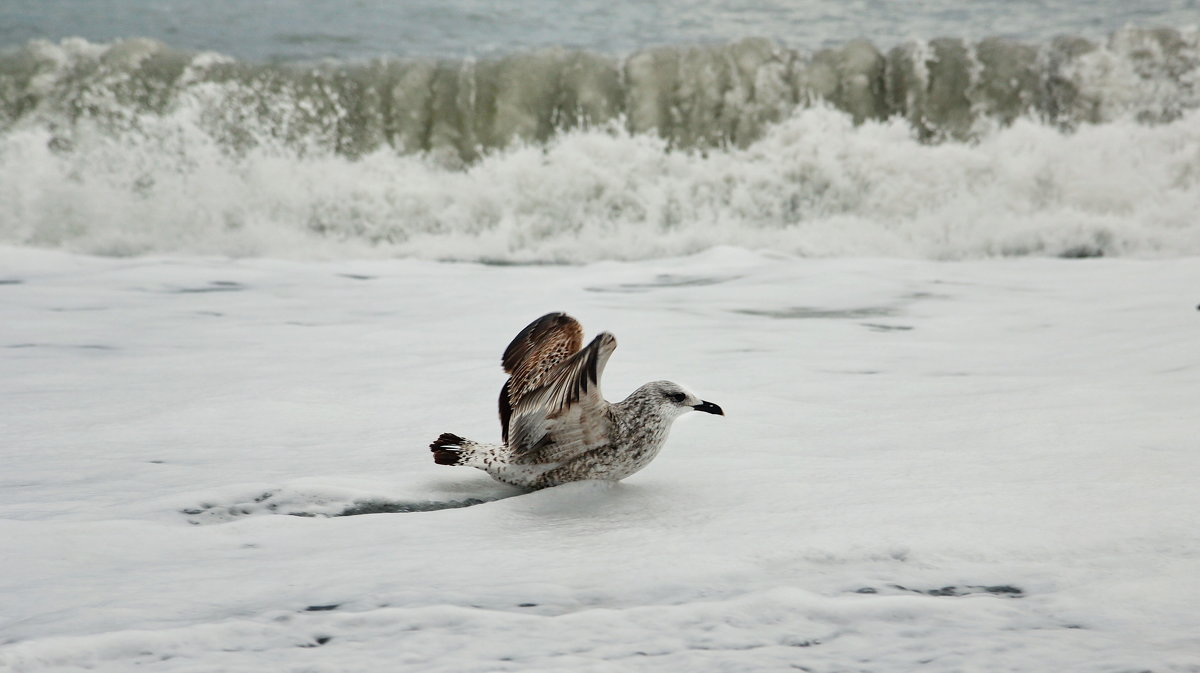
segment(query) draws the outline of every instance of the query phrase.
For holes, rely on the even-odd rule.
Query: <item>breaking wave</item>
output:
[[[291,256],[392,255],[515,262],[573,262],[685,254],[720,244],[770,248],[806,255],[899,255],[952,258],[986,255],[1200,254],[1200,33],[1165,29],[1125,29],[1101,44],[1069,37],[1034,46],[994,39],[971,42],[947,38],[903,45],[883,53],[864,41],[809,54],[750,39],[726,46],[659,47],[620,58],[551,49],[485,61],[385,61],[298,66],[243,63],[213,54],[183,53],[153,41],[33,43],[0,56],[0,229],[0,242],[122,256],[149,253]]]

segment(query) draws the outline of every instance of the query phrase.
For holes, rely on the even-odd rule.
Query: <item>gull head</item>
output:
[[[693,393],[676,383],[668,381],[656,381],[644,385],[630,397],[636,396],[641,397],[653,407],[658,413],[667,418],[674,418],[691,411],[699,411],[719,415],[724,415],[722,408],[711,402],[703,400]]]

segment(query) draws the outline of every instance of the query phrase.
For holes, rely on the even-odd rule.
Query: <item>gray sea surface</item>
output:
[[[623,2],[588,0],[567,3],[545,0],[483,2],[479,0],[265,0],[254,2],[238,0],[3,0],[0,4],[0,48],[19,46],[31,40],[82,37],[94,42],[146,36],[180,49],[209,50],[252,61],[289,61],[323,59],[363,59],[382,56],[458,58],[469,56],[490,56],[553,46],[619,55],[654,45],[723,43],[748,37],[765,37],[790,48],[817,49],[864,37],[884,50],[906,40],[946,36],[968,39],[996,36],[1025,41],[1042,41],[1061,34],[1097,39],[1126,26],[1179,28],[1200,23],[1200,0],[1015,0],[967,3],[960,0],[686,0]]]

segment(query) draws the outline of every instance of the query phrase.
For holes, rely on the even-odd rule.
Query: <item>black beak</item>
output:
[[[724,415],[723,411],[720,406],[707,401],[703,401],[699,404],[693,406],[693,409],[704,412],[719,415]]]

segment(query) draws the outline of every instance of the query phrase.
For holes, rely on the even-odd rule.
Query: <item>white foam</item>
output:
[[[147,257],[124,261],[0,247],[0,459],[0,669],[17,673],[228,670],[550,671],[785,670],[959,671],[980,668],[1026,671],[1192,670],[1197,664],[1195,563],[1200,556],[1194,407],[1200,367],[1195,345],[1197,260],[811,260],[725,248],[687,258],[563,267],[499,267],[392,260],[312,262]],[[513,494],[477,470],[433,465],[426,444],[443,431],[495,439],[500,350],[528,319],[566,308],[592,333],[611,329],[622,342],[605,371],[605,394],[618,399],[649,378],[682,379],[728,414],[683,417],[656,462],[618,486],[579,483],[466,508],[325,519],[360,499],[400,501],[490,499]],[[967,595],[930,596],[948,585]]]
[[[976,143],[920,144],[903,121],[853,126],[843,114],[825,109],[802,110],[745,150],[670,151],[656,138],[609,129],[567,133],[544,146],[519,147],[491,155],[466,170],[442,167],[436,160],[382,151],[354,160],[319,152],[305,153],[265,144],[236,156],[218,147],[184,108],[170,116],[140,119],[140,130],[118,142],[103,132],[81,133],[70,151],[53,150],[50,134],[41,127],[9,132],[0,138],[0,242],[107,255],[159,253],[316,258],[339,256],[407,256],[432,259],[583,262],[600,259],[637,259],[684,254],[723,244],[815,256],[865,255],[942,258],[1037,254],[1173,255],[1200,253],[1200,224],[1195,216],[1200,202],[1200,113],[1192,112],[1171,123],[1151,126],[1125,121],[1083,126],[1070,134],[1027,120],[988,134]]]

